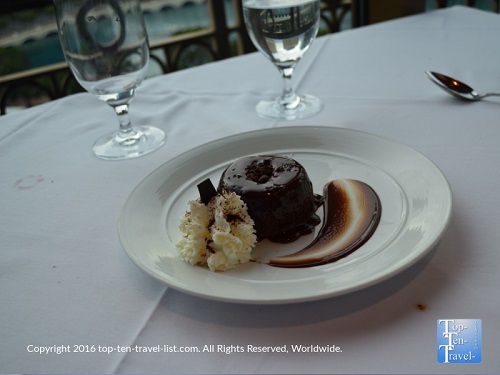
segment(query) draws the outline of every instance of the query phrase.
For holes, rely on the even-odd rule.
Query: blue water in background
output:
[[[179,31],[201,28],[206,28],[210,26],[210,20],[208,14],[208,7],[206,3],[199,4],[187,3],[183,6],[178,8],[166,7],[159,11],[155,12],[144,12],[146,25],[150,41],[154,41],[165,38]],[[27,55],[33,68],[39,67],[64,61],[64,56],[62,51],[57,33],[55,32],[42,39],[26,41],[23,45],[19,46]],[[234,0],[224,0],[226,3],[226,10],[227,22],[230,24],[234,23],[234,12],[232,4]],[[476,3],[476,8],[487,10],[491,10],[492,4],[492,0],[478,0]],[[426,0],[426,10],[432,10],[436,8],[435,0]],[[464,5],[465,0],[448,0],[449,5]]]
[[[150,42],[166,38],[179,31],[211,27],[208,11],[208,7],[206,3],[196,4],[192,3],[188,3],[180,8],[166,7],[156,12],[151,12],[145,11],[144,14],[148,35]],[[31,64],[32,68],[40,67],[64,61],[64,57],[58,35],[55,31],[42,39],[30,40],[19,46],[27,55]],[[226,13],[228,24],[234,23],[234,12],[232,9],[232,0],[226,0]]]

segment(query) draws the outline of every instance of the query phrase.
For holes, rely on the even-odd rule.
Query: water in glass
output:
[[[149,61],[149,49],[147,36],[139,0],[54,0],[60,39],[67,62],[76,79],[83,88],[111,106],[116,111],[120,125],[119,130],[97,140],[93,148],[95,155],[104,159],[126,159],[146,154],[160,147],[165,141],[164,131],[151,126],[133,127],[128,116],[128,106],[146,75]]]
[[[273,63],[277,66],[283,76],[284,86],[282,96],[275,99],[261,101],[257,106],[257,111],[262,117],[271,118],[296,119],[310,116],[320,111],[322,106],[321,101],[310,95],[299,96],[295,94],[292,84],[292,77],[294,68],[315,39],[319,27],[320,13],[320,2],[308,0],[243,0],[243,7],[245,24],[250,37],[257,49],[261,52]]]

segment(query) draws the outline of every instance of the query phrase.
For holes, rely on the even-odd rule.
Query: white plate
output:
[[[424,156],[408,147],[371,134],[340,128],[310,126],[266,129],[232,136],[203,145],[180,155],[162,165],[143,180],[130,195],[119,218],[119,235],[124,249],[135,264],[150,275],[181,291],[210,299],[243,303],[275,304],[314,300],[343,294],[364,288],[384,280],[404,270],[419,260],[436,245],[450,220],[452,200],[449,185],[440,170]],[[370,185],[380,196],[382,207],[382,217],[377,230],[367,243],[350,255],[334,263],[308,268],[286,269],[250,262],[230,271],[215,273],[201,267],[192,266],[179,259],[175,246],[180,236],[178,225],[188,206],[188,201],[198,197],[196,184],[209,177],[216,186],[225,167],[240,157],[253,154],[284,154],[292,157],[305,167],[317,193],[321,193],[324,184],[333,179],[344,178],[358,179]],[[257,245],[256,251],[294,252],[312,240],[313,234],[288,245],[277,245],[264,242]]]

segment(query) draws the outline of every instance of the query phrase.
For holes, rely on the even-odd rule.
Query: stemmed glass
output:
[[[259,115],[265,118],[293,120],[311,116],[319,112],[322,108],[321,100],[311,95],[297,95],[293,89],[292,77],[295,67],[316,37],[320,20],[320,0],[242,0],[245,25],[250,37],[256,48],[275,64],[283,77],[283,91],[281,96],[270,100],[262,100],[257,104],[256,109]]]
[[[114,160],[126,159],[140,156],[155,150],[165,143],[165,135],[163,131],[151,126],[133,127],[128,116],[129,104],[146,75],[149,62],[149,53],[148,40],[139,0],[54,0],[55,10],[61,44],[68,64],[75,77],[83,88],[111,106],[115,111],[119,120],[119,130],[102,137],[95,142],[93,149],[96,156],[103,159]]]

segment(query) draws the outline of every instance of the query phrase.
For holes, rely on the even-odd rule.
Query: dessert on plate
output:
[[[181,220],[180,229],[182,236],[176,246],[182,259],[193,265],[207,266],[212,271],[224,271],[250,261],[286,268],[309,267],[331,263],[348,255],[363,245],[373,234],[379,223],[381,215],[381,202],[373,189],[362,181],[348,179],[333,180],[325,184],[322,196],[314,193],[312,184],[303,166],[291,157],[270,155],[258,155],[240,158],[227,167],[221,175],[217,190],[208,179],[198,185],[200,198],[189,202],[189,209]],[[316,211],[323,204],[323,223],[314,240],[302,250],[286,255],[270,259],[256,259],[252,257],[252,251],[259,240],[268,239],[273,242],[288,243],[294,241],[301,236],[312,232],[321,221]]]
[[[207,266],[211,271],[224,271],[252,260],[251,252],[258,240],[266,238],[278,242],[290,242],[307,233],[311,233],[321,221],[315,212],[322,203],[321,196],[314,194],[312,184],[303,166],[291,158],[282,156],[248,156],[237,160],[226,169],[220,179],[217,192],[209,180],[197,185],[201,197],[189,202],[189,209],[181,220],[180,229],[182,236],[176,246],[181,258],[193,265]]]

